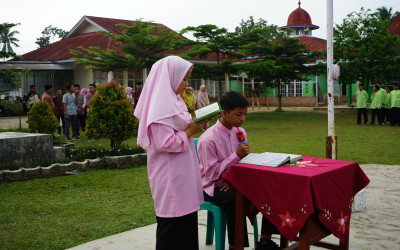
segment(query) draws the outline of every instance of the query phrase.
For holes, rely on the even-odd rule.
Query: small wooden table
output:
[[[223,177],[229,182],[236,195],[235,249],[243,249],[243,231],[245,220],[245,208],[246,200],[250,201],[281,233],[281,247],[304,249],[309,249],[310,245],[314,245],[331,249],[349,249],[349,235],[351,211],[351,207],[354,195],[369,183],[369,179],[356,162],[351,162],[310,157],[305,156],[302,161],[290,165],[286,165],[275,168],[245,164],[238,164],[231,167]],[[340,239],[340,244],[336,245],[319,241],[332,233]],[[287,239],[298,242],[288,247]]]

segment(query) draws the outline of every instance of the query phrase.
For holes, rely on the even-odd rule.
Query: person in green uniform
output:
[[[400,94],[399,85],[400,84],[396,83],[394,85],[394,90],[390,92],[391,102],[391,122],[391,126],[393,126],[396,124],[400,126]]]
[[[359,84],[358,87],[358,89],[356,93],[357,111],[357,124],[361,124],[361,114],[363,114],[364,118],[364,124],[367,124],[368,122],[367,108],[368,94],[364,89],[364,88],[363,84]]]
[[[372,102],[370,107],[371,109],[372,116],[371,117],[371,125],[375,125],[375,116],[378,116],[378,121],[379,119],[378,112],[381,108],[381,96],[378,92],[380,89],[381,88],[377,85],[374,86],[373,91],[371,98]]]
[[[376,94],[380,95],[380,106],[377,111],[377,113],[378,121],[379,125],[384,125],[384,119],[385,113],[384,108],[383,108],[386,103],[385,104],[387,94],[385,90],[382,86],[380,82],[377,82],[376,84],[379,88],[378,92]]]
[[[391,87],[385,87],[386,95],[386,99],[384,103],[385,103],[383,107],[382,107],[384,110],[384,123],[385,123],[389,124],[391,120],[391,101],[390,92],[394,89]]]

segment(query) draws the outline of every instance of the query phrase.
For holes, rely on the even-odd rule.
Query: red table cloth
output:
[[[246,164],[238,164],[231,167],[223,177],[237,190],[243,194],[286,238],[293,241],[304,225],[308,217],[316,211],[319,216],[319,220],[325,225],[327,229],[344,243],[349,230],[349,225],[353,200],[355,194],[368,185],[369,179],[356,162],[345,161],[311,157],[304,156],[302,160],[294,164],[288,164],[276,168]]]

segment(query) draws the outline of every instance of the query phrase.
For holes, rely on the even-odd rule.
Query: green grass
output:
[[[155,223],[155,215],[147,177],[147,172],[145,166],[123,170],[107,170],[87,171],[78,175],[46,179],[40,179],[22,182],[0,184],[0,249],[63,249],[75,246],[93,240],[150,224]]]
[[[123,170],[88,170],[78,175],[46,179],[40,179],[23,182],[6,183],[0,184],[0,249],[63,249],[96,239],[150,224],[155,222],[155,215],[145,167]],[[295,153],[311,156],[325,157],[325,138],[327,134],[327,114],[300,112],[258,112],[248,114],[247,119],[243,126],[246,129],[252,152],[261,152],[265,151]],[[341,112],[335,116],[338,141],[338,159],[353,161],[363,164],[369,163],[386,164],[400,164],[400,127],[361,125],[356,125],[355,112]],[[75,141],[77,148],[90,145],[109,147],[109,140],[89,143],[83,135],[81,141]],[[136,139],[131,139],[124,143],[128,146],[136,146]],[[215,124],[216,118],[210,124]]]
[[[327,118],[327,114],[300,112],[258,112],[256,113],[249,113],[243,127],[246,131],[252,152],[260,153],[268,151],[271,152],[282,152],[299,154],[308,156],[325,157],[325,138],[328,133]],[[382,126],[376,125],[356,125],[356,113],[341,112],[335,115],[335,129],[338,140],[338,159],[358,162],[360,164],[374,163],[381,164],[400,164],[400,128],[387,125]]]
[[[21,128],[4,129],[0,128],[0,132],[19,132],[30,133],[30,130],[27,128],[23,128],[19,129]]]

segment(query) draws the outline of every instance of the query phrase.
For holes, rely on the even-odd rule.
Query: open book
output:
[[[267,152],[259,154],[255,153],[251,153],[242,159],[239,163],[244,163],[249,164],[266,166],[271,167],[277,167],[283,165],[287,163],[292,163],[302,159],[301,155],[288,154],[282,153],[278,153]]]
[[[196,117],[195,122],[198,122],[206,118],[211,117],[212,117],[221,113],[222,111],[222,110],[219,103],[217,102],[212,104],[211,104],[201,108],[195,111],[195,115]]]

